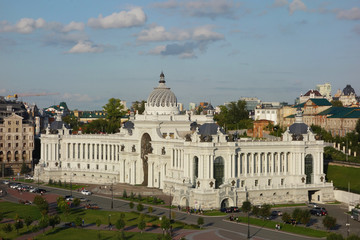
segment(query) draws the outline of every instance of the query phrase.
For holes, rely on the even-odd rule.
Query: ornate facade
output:
[[[241,205],[248,192],[250,201],[255,204],[270,203],[303,202],[313,200],[322,202],[334,200],[332,183],[326,183],[323,171],[323,154],[324,142],[315,140],[314,135],[302,121],[300,112],[296,121],[283,136],[281,141],[260,141],[249,139],[230,139],[214,122],[211,110],[207,115],[195,115],[190,112],[183,115],[179,114],[178,105],[175,95],[165,84],[165,76],[161,73],[159,85],[149,96],[144,113],[131,116],[130,121],[126,122],[117,134],[105,135],[71,135],[69,130],[64,127],[54,134],[49,131],[41,137],[41,159],[35,174],[45,181],[49,179],[87,183],[115,183],[142,184],[149,187],[162,189],[166,193],[171,193],[174,197],[173,204],[205,209],[214,209],[226,206]]]

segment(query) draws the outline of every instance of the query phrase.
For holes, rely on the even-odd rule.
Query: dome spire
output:
[[[163,70],[160,75],[160,79],[159,83],[165,83],[165,76],[163,72]]]

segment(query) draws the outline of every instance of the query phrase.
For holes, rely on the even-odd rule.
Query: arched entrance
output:
[[[187,198],[185,197],[184,197],[181,199],[180,206],[184,207],[188,207],[189,206],[189,202]]]
[[[151,141],[151,138],[149,134],[146,133],[142,135],[141,142],[141,157],[143,164],[143,172],[144,178],[142,184],[142,185],[147,186],[148,184],[148,154],[151,153],[152,153],[152,149],[150,141]]]
[[[219,157],[215,158],[213,166],[214,171],[213,176],[215,180],[215,187],[216,189],[219,188],[220,185],[223,184],[224,172],[224,161],[222,157]]]
[[[311,184],[312,182],[313,166],[313,158],[311,154],[307,154],[309,155],[306,155],[305,160],[305,170],[306,180],[306,184]]]
[[[233,199],[227,198],[223,199],[221,202],[221,206],[220,204],[221,209],[229,207],[234,205],[233,201],[231,200]]]

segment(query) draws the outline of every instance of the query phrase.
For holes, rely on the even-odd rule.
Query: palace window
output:
[[[271,186],[271,179],[268,179],[268,186]]]
[[[90,164],[87,164],[87,169],[90,169]]]
[[[255,180],[255,186],[258,186],[258,180]]]
[[[281,185],[284,185],[284,179],[282,177],[281,181]]]

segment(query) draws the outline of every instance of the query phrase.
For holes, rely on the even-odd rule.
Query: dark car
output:
[[[289,220],[284,223],[289,224],[295,225],[296,224],[296,220],[295,219],[291,219]]]
[[[314,209],[316,208],[310,210],[310,214],[318,216],[322,216],[322,211],[318,209]]]
[[[327,214],[327,210],[323,207],[317,207],[313,208],[320,211],[322,216],[326,216]]]
[[[240,212],[239,208],[237,207],[232,206],[231,208],[230,206],[231,212]]]

